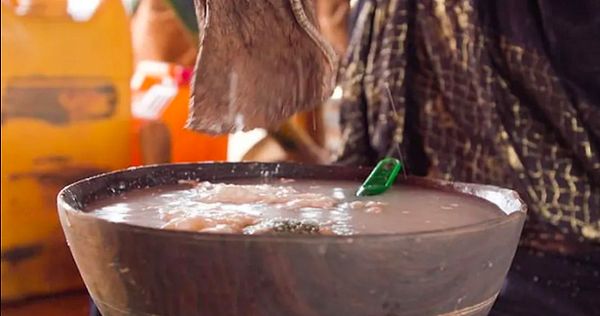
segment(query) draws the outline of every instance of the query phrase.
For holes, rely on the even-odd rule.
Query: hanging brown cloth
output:
[[[256,128],[275,128],[295,113],[308,110],[320,105],[333,89],[332,82],[337,63],[337,56],[330,44],[321,37],[312,0],[196,0],[200,47],[195,70],[188,128],[202,132],[217,134]]]

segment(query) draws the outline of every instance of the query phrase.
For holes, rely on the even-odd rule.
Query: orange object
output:
[[[219,161],[227,160],[227,136],[214,137],[193,132],[184,128],[188,113],[188,106],[190,93],[189,84],[192,73],[190,69],[181,66],[159,62],[141,62],[138,66],[132,81],[132,88],[134,95],[132,110],[133,120],[132,165],[174,162]]]

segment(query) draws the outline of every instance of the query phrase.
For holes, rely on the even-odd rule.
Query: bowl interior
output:
[[[167,164],[133,168],[100,175],[82,180],[68,186],[59,193],[58,201],[60,206],[71,212],[82,213],[88,203],[134,190],[159,186],[176,184],[182,180],[208,181],[215,182],[231,180],[262,178],[268,177],[275,178],[322,180],[337,180],[356,181],[358,186],[369,174],[372,169],[364,167],[357,167],[310,165],[290,163],[188,163],[186,164]],[[473,224],[419,232],[426,234],[459,232],[460,230],[483,229],[512,220],[516,217],[525,215],[526,207],[516,192],[493,186],[452,182],[414,177],[400,177],[396,184],[405,184],[474,196],[488,201],[495,205],[507,215]],[[361,236],[379,235],[390,235],[385,233],[378,234],[361,234]],[[329,238],[338,236],[319,236],[316,238]],[[296,236],[300,238],[315,238],[314,237]],[[393,235],[401,235],[404,233],[394,233]],[[119,223],[124,225],[128,223]]]

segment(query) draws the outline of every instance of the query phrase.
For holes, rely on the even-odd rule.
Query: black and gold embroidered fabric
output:
[[[522,242],[551,243],[566,239],[600,241],[600,14],[600,1],[583,1],[576,7],[568,1],[537,1],[515,0],[493,1],[457,0],[366,0],[358,9],[349,49],[342,66],[339,81],[344,92],[341,119],[343,138],[339,162],[346,164],[372,164],[382,157],[402,155],[412,173],[440,177],[450,180],[493,184],[512,188],[518,191],[529,206],[529,218]],[[548,227],[557,233],[547,234]]]

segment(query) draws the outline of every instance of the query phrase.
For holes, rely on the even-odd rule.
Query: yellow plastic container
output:
[[[120,0],[48,0],[8,1],[2,0],[2,68],[1,73],[2,109],[1,142],[2,146],[1,257],[1,296],[2,302],[79,288],[83,286],[66,244],[58,221],[55,203],[57,191],[65,185],[86,176],[127,166],[130,158],[129,137],[130,111],[130,79],[132,72],[132,53],[128,19]]]

